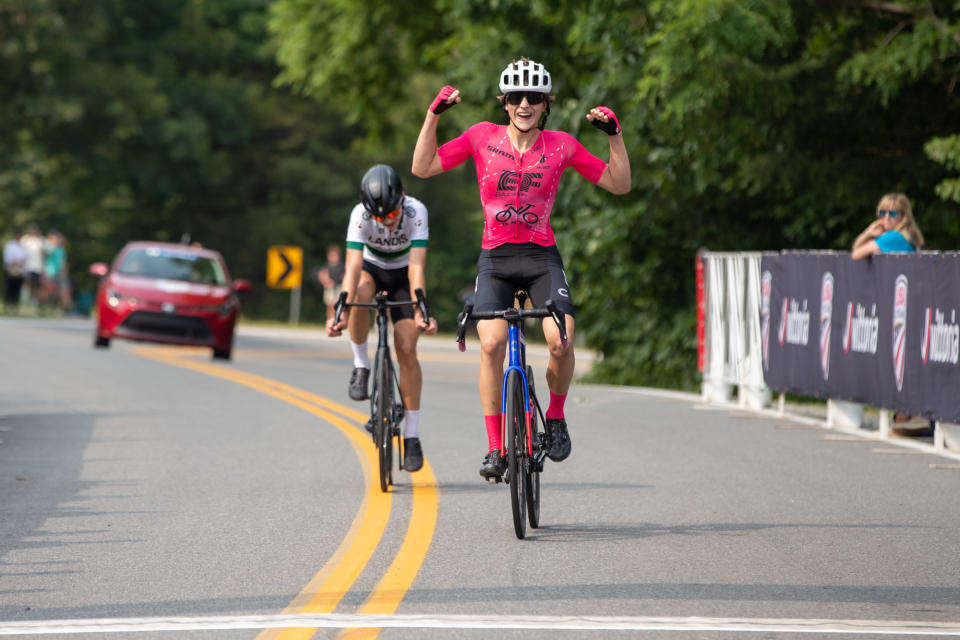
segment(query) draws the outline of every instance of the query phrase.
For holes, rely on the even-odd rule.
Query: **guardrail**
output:
[[[927,365],[931,333],[950,333],[950,317],[960,305],[950,293],[939,296],[947,302],[906,310],[906,291],[889,294],[889,309],[864,311],[861,304],[855,312],[849,296],[834,300],[835,275],[837,289],[857,289],[857,295],[870,299],[869,292],[862,294],[863,284],[886,278],[902,286],[908,273],[915,283],[911,291],[914,299],[931,296],[926,280],[957,279],[956,288],[947,282],[947,289],[960,291],[960,257],[957,253],[944,254],[925,252],[895,263],[890,260],[852,261],[845,252],[713,252],[702,250],[697,254],[698,367],[702,375],[702,396],[705,402],[731,404],[752,410],[767,410],[773,403],[774,389],[779,395],[775,412],[785,414],[786,392],[826,400],[826,417],[822,426],[858,431],[863,435],[885,439],[893,437],[890,415],[894,409],[906,409],[936,418],[932,444],[917,438],[897,439],[904,444],[960,458],[960,432],[954,404],[911,391],[908,404],[900,387],[907,348],[918,350],[909,357],[919,360],[921,337],[926,343],[922,364]],[[872,345],[874,360],[893,360],[886,368],[900,367],[897,385],[876,383],[864,392],[865,376],[850,369],[857,355],[850,355],[851,315],[868,329],[873,325]],[[879,410],[876,431],[864,428],[864,400]],[[960,377],[960,368],[949,360],[938,364],[939,372]],[[867,359],[858,366],[874,369],[884,369]],[[892,300],[902,292],[903,304],[898,308]],[[884,333],[882,349],[877,349],[877,333]],[[771,359],[779,369],[771,379]],[[850,281],[850,273],[863,279],[859,282]],[[944,272],[945,261],[951,261],[949,271]],[[933,276],[923,269],[939,269]],[[795,382],[806,374],[807,380]]]

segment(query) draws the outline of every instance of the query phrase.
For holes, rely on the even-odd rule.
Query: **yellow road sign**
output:
[[[291,289],[300,288],[302,280],[302,248],[292,246],[270,246],[267,253],[267,285],[272,288],[285,289]]]

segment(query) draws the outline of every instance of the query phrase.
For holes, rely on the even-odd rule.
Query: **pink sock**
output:
[[[495,449],[502,449],[501,434],[501,414],[496,414],[494,415],[485,415],[484,417],[488,438],[489,447],[488,452],[492,451]]]
[[[567,394],[558,395],[550,391],[549,394],[549,405],[545,415],[545,419],[560,419],[564,418],[564,405]]]

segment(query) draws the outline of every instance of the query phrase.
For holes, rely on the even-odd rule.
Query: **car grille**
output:
[[[213,337],[208,326],[201,318],[173,315],[143,311],[134,311],[122,322],[122,327],[131,331],[180,337],[193,340],[208,340]]]

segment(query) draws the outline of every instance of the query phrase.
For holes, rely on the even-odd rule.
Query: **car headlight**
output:
[[[106,297],[107,304],[112,307],[116,307],[122,302],[129,304],[137,304],[141,301],[137,297],[124,294],[114,290],[107,290]]]

